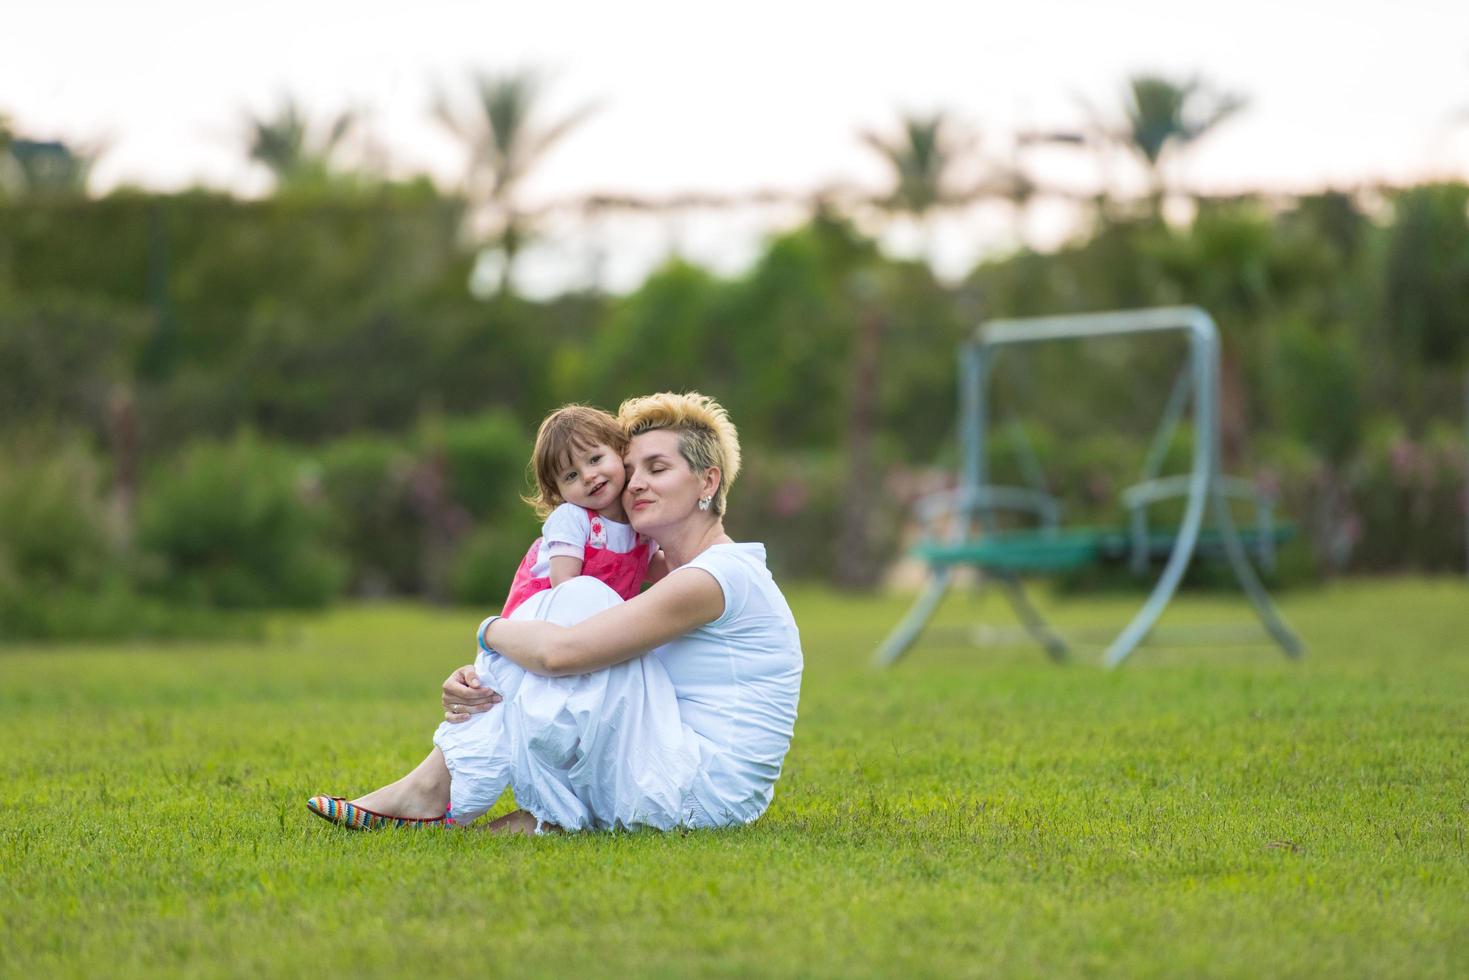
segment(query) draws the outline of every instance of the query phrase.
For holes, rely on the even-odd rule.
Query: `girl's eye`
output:
[[[589,462],[594,465],[600,462],[602,458],[601,454],[597,454],[590,458]]]

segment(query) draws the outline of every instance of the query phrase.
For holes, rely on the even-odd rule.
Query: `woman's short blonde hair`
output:
[[[681,454],[695,473],[699,474],[711,467],[717,467],[721,473],[720,483],[711,503],[711,512],[717,516],[724,514],[728,489],[738,474],[741,463],[741,452],[737,432],[725,409],[714,400],[697,392],[675,393],[666,392],[629,399],[620,406],[618,418],[630,439],[645,432],[666,428],[678,434]]]

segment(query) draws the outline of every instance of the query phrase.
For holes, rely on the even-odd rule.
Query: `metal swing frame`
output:
[[[1109,669],[1120,665],[1151,632],[1174,595],[1199,546],[1206,510],[1210,511],[1224,555],[1265,630],[1288,657],[1300,657],[1305,647],[1276,609],[1247,556],[1245,546],[1231,516],[1227,498],[1245,495],[1240,481],[1221,475],[1218,329],[1207,312],[1194,306],[1064,316],[997,320],[982,324],[960,355],[960,426],[963,455],[959,489],[947,497],[954,516],[948,543],[962,544],[977,523],[982,535],[992,531],[995,511],[1020,508],[1042,517],[1041,537],[1059,523],[1054,500],[1043,492],[987,484],[988,380],[996,355],[1005,347],[1075,340],[1182,332],[1187,337],[1187,360],[1165,408],[1165,417],[1145,463],[1145,481],[1131,489],[1125,502],[1132,514],[1133,567],[1146,569],[1146,506],[1167,497],[1184,496],[1185,510],[1161,574],[1140,609],[1108,646],[1102,660]],[[904,618],[878,648],[874,659],[880,667],[893,663],[916,641],[955,581],[954,564],[932,565],[930,580]],[[1066,659],[1068,646],[1031,603],[1016,570],[976,563],[999,585],[1027,632],[1056,660]],[[1186,475],[1157,479],[1173,429],[1191,404],[1194,429],[1191,469]],[[1273,562],[1273,550],[1260,550],[1261,563]],[[1269,512],[1262,512],[1262,522],[1269,526]]]

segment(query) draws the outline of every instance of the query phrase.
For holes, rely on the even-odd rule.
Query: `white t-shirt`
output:
[[[547,518],[543,524],[540,544],[535,565],[531,573],[531,578],[549,578],[551,557],[573,557],[579,560],[584,558],[586,545],[590,541],[597,547],[620,553],[630,553],[646,541],[629,524],[612,521],[599,514],[596,520],[602,532],[594,541],[592,524],[588,511],[583,507],[569,503],[561,503]]]
[[[695,799],[716,823],[748,823],[766,810],[793,734],[803,666],[799,634],[788,604],[767,569],[765,547],[757,542],[714,545],[672,574],[698,568],[715,578],[724,594],[725,607],[721,617],[655,650],[676,689],[681,720],[699,737],[702,761],[693,786]]]

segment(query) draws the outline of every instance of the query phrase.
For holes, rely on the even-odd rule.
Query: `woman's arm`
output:
[[[563,582],[580,575],[584,564],[583,559],[569,556],[556,556],[549,559],[550,570],[549,577],[552,587],[559,585]]]
[[[714,576],[697,568],[670,575],[634,598],[596,614],[570,628],[543,621],[493,619],[480,638],[492,649],[533,673],[552,676],[586,673],[629,660],[721,616],[724,610],[724,595]]]

